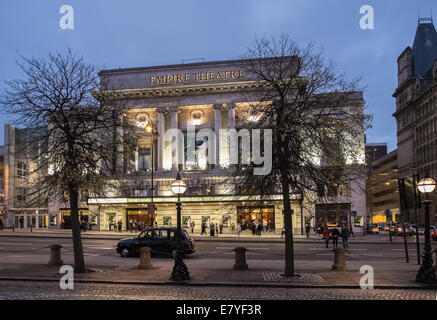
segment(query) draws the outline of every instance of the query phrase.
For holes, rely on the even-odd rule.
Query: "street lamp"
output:
[[[182,281],[189,280],[190,276],[187,267],[183,261],[182,254],[182,241],[181,218],[181,208],[180,195],[186,191],[187,187],[186,183],[182,180],[179,171],[176,178],[176,179],[171,185],[172,191],[178,196],[178,200],[176,204],[177,210],[177,229],[176,233],[177,249],[173,253],[174,259],[175,261],[173,271],[171,276],[171,280],[178,281]]]
[[[423,258],[421,266],[417,274],[416,278],[416,282],[425,283],[436,283],[437,281],[433,265],[431,246],[430,235],[430,206],[431,202],[428,198],[428,194],[433,192],[436,186],[435,182],[432,178],[426,177],[428,178],[421,179],[417,185],[420,192],[426,194],[426,200],[422,201],[425,207],[425,242]]]
[[[147,125],[146,125],[145,129],[147,133],[151,133],[152,144],[151,151],[151,184],[152,188],[151,201],[153,212],[155,215],[155,209],[153,200],[154,194],[154,134],[155,132],[153,123],[150,119]],[[153,227],[154,221],[153,222],[154,214],[150,222],[151,227]]]

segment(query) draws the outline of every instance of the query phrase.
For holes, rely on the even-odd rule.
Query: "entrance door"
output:
[[[237,222],[240,223],[242,230],[248,229],[251,230],[254,224],[261,224],[266,231],[273,231],[275,228],[275,217],[274,206],[262,206],[258,207],[237,207]]]
[[[126,230],[130,230],[130,225],[131,221],[133,224],[132,228],[134,228],[138,231],[141,226],[147,227],[152,226],[155,220],[155,216],[156,215],[152,214],[149,215],[147,209],[130,209],[128,208],[126,213],[127,217],[127,223]]]

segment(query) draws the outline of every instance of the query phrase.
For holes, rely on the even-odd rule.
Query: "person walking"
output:
[[[218,238],[218,224],[217,223],[213,226],[215,226],[215,234]]]
[[[325,227],[323,232],[323,236],[325,241],[326,248],[330,247],[329,246],[330,232],[330,230],[326,227]]]
[[[211,223],[210,226],[210,236],[213,237],[214,237],[215,229],[214,223]]]
[[[253,237],[254,235],[255,237],[257,227],[256,223],[252,223],[252,227],[251,228]]]
[[[195,222],[193,221],[191,221],[190,224],[191,229],[191,233],[194,233]]]
[[[281,233],[281,237],[282,239],[285,235],[285,227],[283,227]]]
[[[206,226],[205,222],[202,222],[201,227],[201,235],[205,234],[206,235],[207,235],[206,230]]]
[[[338,244],[338,239],[340,235],[340,233],[338,229],[336,228],[334,228],[332,232],[333,242],[333,247],[337,248]]]
[[[118,222],[118,231],[121,232],[122,232],[122,222],[120,219]],[[132,232],[132,229],[131,230]]]
[[[349,228],[343,227],[341,231],[342,243],[344,249],[347,249],[348,247],[348,240],[350,236],[350,233],[348,229]]]
[[[305,231],[308,239],[309,237],[310,227],[309,223],[307,226],[306,224],[306,230]]]
[[[257,230],[257,235],[260,236],[261,236],[262,231],[263,227],[261,223],[259,225],[258,223]]]
[[[129,221],[129,225],[130,231],[132,234],[133,226],[133,220],[132,217]]]
[[[241,229],[241,224],[239,223],[237,223],[237,233],[238,237],[240,237]]]

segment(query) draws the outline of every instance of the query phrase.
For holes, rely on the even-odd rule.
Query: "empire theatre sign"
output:
[[[244,75],[242,70],[234,70],[232,70],[200,72],[168,74],[160,75],[152,75],[148,77],[148,81],[150,86],[157,85],[180,84],[184,84],[197,82],[216,81],[224,81],[244,79]]]

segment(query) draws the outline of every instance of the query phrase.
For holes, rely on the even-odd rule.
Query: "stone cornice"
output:
[[[117,100],[132,99],[138,99],[152,97],[186,96],[213,93],[236,92],[243,90],[254,90],[268,86],[258,81],[236,81],[234,82],[213,83],[203,84],[173,86],[165,86],[146,88],[127,89],[117,90],[104,90],[92,93],[97,98],[103,95],[104,96]]]

